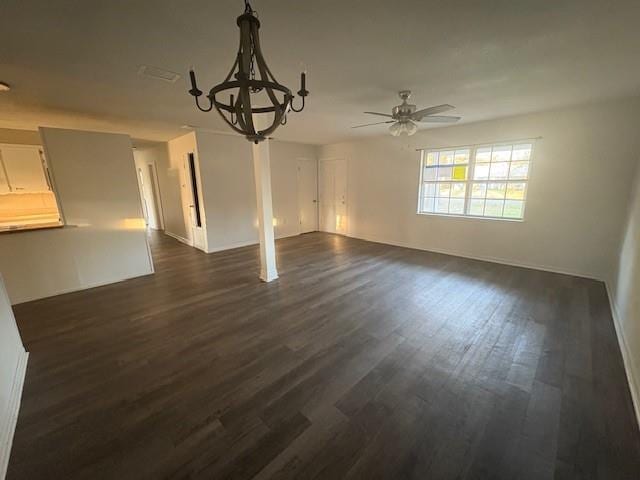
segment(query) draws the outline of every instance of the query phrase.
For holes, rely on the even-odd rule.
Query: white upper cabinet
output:
[[[1,163],[0,167],[4,167],[3,171],[0,175],[0,192],[5,192],[9,191],[14,193],[43,192],[50,190],[43,164],[43,160],[41,152],[41,147],[35,146],[11,145],[0,145],[0,157]],[[3,182],[2,178],[6,175],[4,183],[8,187],[3,187]]]

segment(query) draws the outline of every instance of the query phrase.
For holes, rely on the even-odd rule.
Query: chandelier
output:
[[[240,43],[235,62],[225,80],[212,88],[206,96],[209,101],[209,106],[201,106],[199,99],[204,93],[198,89],[194,70],[190,70],[191,88],[189,92],[195,99],[196,107],[203,112],[208,112],[215,108],[229,126],[238,133],[243,135],[250,141],[257,143],[264,140],[280,126],[286,124],[288,111],[301,112],[305,105],[305,98],[310,92],[306,90],[306,72],[301,72],[301,87],[297,94],[302,100],[299,108],[294,108],[293,103],[294,97],[289,88],[277,82],[266,63],[261,50],[259,35],[260,22],[247,0],[245,0],[245,12],[237,18],[237,24],[240,30]],[[254,122],[256,114],[273,115],[272,123],[266,128],[258,130]],[[229,103],[219,100],[224,94],[228,94]]]

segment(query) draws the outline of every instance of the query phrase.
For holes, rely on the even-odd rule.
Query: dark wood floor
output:
[[[640,479],[640,440],[604,287],[595,281],[487,263],[316,233],[277,241],[280,279],[268,285],[257,281],[257,249],[253,247],[206,255],[158,234],[151,236],[156,275],[16,306],[19,327],[31,355],[9,470],[8,479],[284,478],[365,479],[524,479],[571,478]]]

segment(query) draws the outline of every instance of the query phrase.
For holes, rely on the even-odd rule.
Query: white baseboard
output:
[[[407,248],[411,249],[431,252],[470,259],[494,263],[555,273],[591,279],[600,281],[604,281],[603,279],[590,273],[569,270],[559,267],[545,265],[525,263],[502,258],[486,256],[480,256],[458,251],[423,247],[410,244],[406,242],[402,242],[376,237],[369,237],[359,236],[349,233],[348,237],[362,240]]]
[[[212,248],[207,251],[207,253],[212,253],[239,248],[247,246],[256,245],[259,243],[254,240],[238,242],[221,246],[217,246]]]
[[[625,371],[627,378],[638,425],[640,426],[640,391],[638,388],[640,385],[637,374],[635,371],[622,326],[615,298],[610,288],[609,284],[606,280],[605,284],[611,310],[614,325],[619,346],[622,355]]]
[[[259,241],[257,240],[252,240],[240,242],[235,243],[222,246],[215,247],[209,250],[207,253],[213,253],[238,248],[255,245],[259,245]],[[301,234],[296,232],[291,234],[275,236],[276,240],[293,237],[300,235]]]
[[[152,262],[150,271],[116,279],[112,279],[102,282],[96,282],[66,289],[61,289],[43,296],[33,297],[19,300],[11,305],[17,305],[28,302],[70,293],[82,291],[113,284],[119,283],[128,280],[154,274],[153,264]]]
[[[6,421],[0,427],[0,479],[4,479],[7,471],[14,434],[18,417],[25,377],[27,364],[29,353],[25,352],[19,359],[17,363],[8,404]]]
[[[187,245],[192,246],[193,246],[191,242],[187,239],[183,237],[173,233],[167,230],[164,230],[164,233],[169,236]]]

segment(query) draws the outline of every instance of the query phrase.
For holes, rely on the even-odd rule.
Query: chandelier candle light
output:
[[[301,112],[305,105],[305,98],[310,92],[306,90],[306,72],[301,73],[301,87],[297,94],[302,100],[299,109],[293,107],[294,96],[289,88],[277,82],[266,63],[262,53],[259,38],[260,22],[247,0],[245,0],[245,12],[237,18],[237,24],[240,30],[240,43],[235,62],[225,80],[211,89],[208,95],[209,106],[200,106],[199,97],[204,94],[197,86],[195,72],[190,69],[191,88],[189,92],[195,99],[196,107],[205,113],[211,111],[214,107],[231,128],[256,144],[264,140],[280,126],[286,123],[288,111]],[[272,123],[260,131],[254,122],[256,114],[266,115],[273,114]],[[229,103],[222,102],[216,96],[229,93]],[[262,103],[257,99],[262,96]]]

